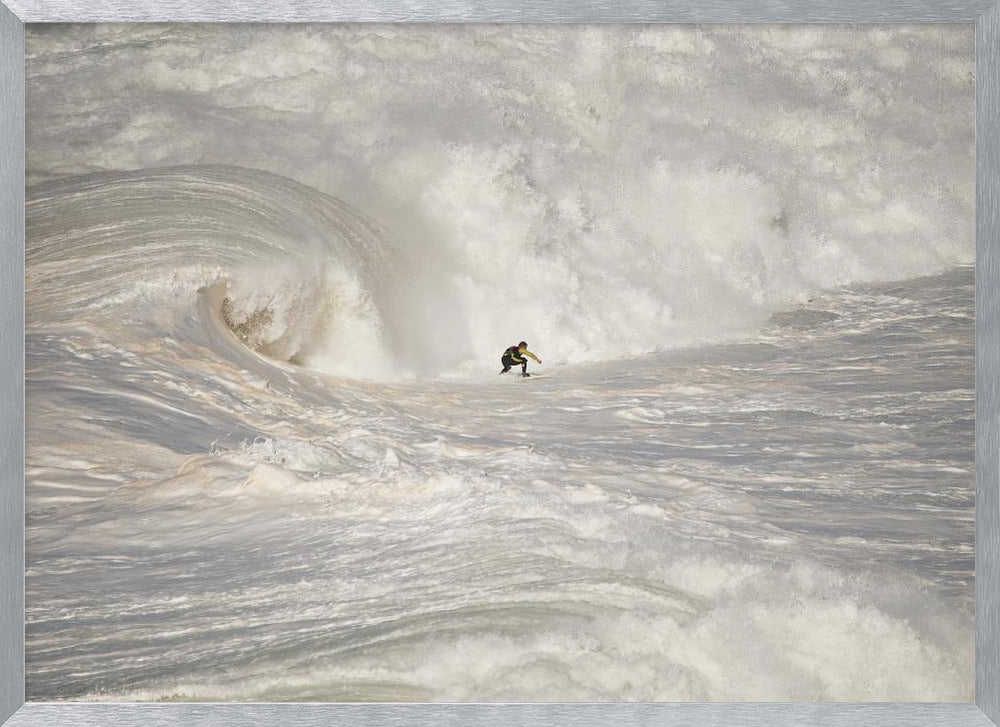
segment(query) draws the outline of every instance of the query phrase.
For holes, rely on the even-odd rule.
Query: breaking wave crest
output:
[[[105,316],[158,320],[180,315],[197,291],[211,287],[219,294],[213,311],[240,341],[263,356],[340,376],[382,379],[492,368],[499,349],[521,337],[536,343],[552,362],[600,360],[733,337],[750,331],[769,313],[818,287],[845,282],[845,278],[881,278],[900,273],[899,259],[861,241],[821,255],[791,233],[790,212],[773,186],[739,169],[677,169],[660,162],[650,171],[657,183],[630,196],[630,205],[641,204],[671,224],[624,228],[627,215],[617,220],[602,216],[586,239],[563,241],[528,230],[528,219],[510,220],[509,240],[492,243],[470,236],[460,249],[422,255],[406,237],[396,237],[344,202],[293,181],[256,170],[220,166],[182,167],[84,176],[41,185],[28,191],[29,294],[46,316],[85,301]],[[906,258],[905,272],[924,273],[966,259],[966,250],[944,235]],[[499,186],[518,183],[517,159],[474,155],[455,160],[458,169]],[[456,207],[457,186],[432,206],[461,220],[469,216]],[[93,281],[112,285],[97,297]],[[524,205],[538,203],[525,188]]]

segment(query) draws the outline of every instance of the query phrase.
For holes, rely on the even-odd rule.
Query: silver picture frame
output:
[[[997,0],[608,0],[344,0],[333,4],[315,0],[184,0],[0,0],[0,329],[0,663],[0,724],[16,727],[51,725],[212,725],[468,725],[574,725],[636,724],[651,725],[883,726],[986,727],[1000,724],[1000,5]],[[466,22],[893,23],[938,22],[975,24],[976,186],[975,456],[976,478],[975,592],[976,596],[976,682],[974,703],[883,703],[407,704],[153,704],[25,703],[24,630],[24,162],[25,23],[168,22]]]

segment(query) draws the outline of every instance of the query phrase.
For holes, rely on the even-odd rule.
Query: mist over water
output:
[[[277,277],[308,278],[318,298],[345,297],[346,312],[323,345],[314,341],[303,363],[330,373],[379,377],[464,371],[479,375],[511,341],[541,342],[556,362],[599,360],[739,336],[757,327],[774,308],[796,302],[814,290],[855,281],[905,278],[973,262],[972,32],[964,27],[823,27],[633,26],[458,26],[450,27],[335,26],[109,26],[37,30],[28,40],[28,184],[71,174],[189,164],[223,164],[270,171],[344,200],[375,220],[398,265],[385,290],[366,290],[337,259],[331,269],[285,270]],[[287,285],[249,271],[237,284],[235,313],[248,318],[269,301],[274,310],[272,338],[287,335],[281,310],[304,312]],[[309,251],[337,246],[335,229],[313,229],[307,238],[290,218],[281,233]]]
[[[27,689],[30,699],[456,701],[970,701],[973,688],[973,246],[972,41],[971,27],[493,26],[335,26],[30,26],[27,32]],[[501,350],[524,338],[545,362],[530,381],[497,376]]]

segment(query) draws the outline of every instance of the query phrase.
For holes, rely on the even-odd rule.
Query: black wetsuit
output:
[[[501,362],[504,368],[500,373],[506,373],[512,366],[521,365],[523,374],[527,374],[527,358],[520,355],[519,347],[515,345],[508,348],[502,355]]]

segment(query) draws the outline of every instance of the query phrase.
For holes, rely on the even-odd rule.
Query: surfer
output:
[[[527,357],[531,357],[539,364],[543,363],[536,355],[527,349],[527,343],[524,341],[521,342],[506,349],[502,356],[501,361],[503,368],[500,374],[504,374],[514,366],[518,365],[522,365],[522,376],[527,377],[531,375],[527,372]]]

